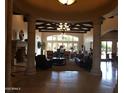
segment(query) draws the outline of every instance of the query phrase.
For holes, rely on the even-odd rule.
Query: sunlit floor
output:
[[[86,71],[81,68],[77,71],[61,71],[55,71],[49,70],[39,71],[33,76],[29,76],[25,75],[23,71],[21,72],[15,73],[15,77],[13,77],[13,87],[20,88],[16,93],[113,93],[113,89],[117,81],[117,68],[114,67],[111,62],[101,62],[102,77],[94,76],[90,74],[90,73]],[[74,66],[77,67],[77,65]]]

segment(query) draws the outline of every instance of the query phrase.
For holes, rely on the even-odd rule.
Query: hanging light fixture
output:
[[[76,0],[58,0],[61,4],[65,5],[69,5],[73,4]]]
[[[70,31],[70,28],[68,23],[59,23],[57,30],[62,32],[63,33],[67,32],[65,31]]]
[[[62,39],[64,39],[64,36],[66,31],[70,31],[70,25],[67,23],[59,23],[58,26],[57,30],[61,32],[61,33],[60,35]]]

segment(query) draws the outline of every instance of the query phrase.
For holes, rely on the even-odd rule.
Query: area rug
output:
[[[82,71],[84,69],[80,67],[73,61],[68,61],[67,60],[66,65],[62,66],[54,66],[53,64],[52,68],[51,68],[47,70],[60,71]]]

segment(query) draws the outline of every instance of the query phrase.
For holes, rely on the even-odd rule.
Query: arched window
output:
[[[75,51],[79,50],[78,49],[78,44],[79,38],[75,36],[69,35],[50,35],[52,36],[48,36],[47,39],[47,50],[49,50],[56,51],[60,46],[64,46],[65,50],[67,51],[71,51],[72,47],[74,50]]]

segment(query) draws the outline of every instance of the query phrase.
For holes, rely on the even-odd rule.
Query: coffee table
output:
[[[53,57],[52,59],[53,65],[60,66],[66,65],[66,58],[62,57]]]

